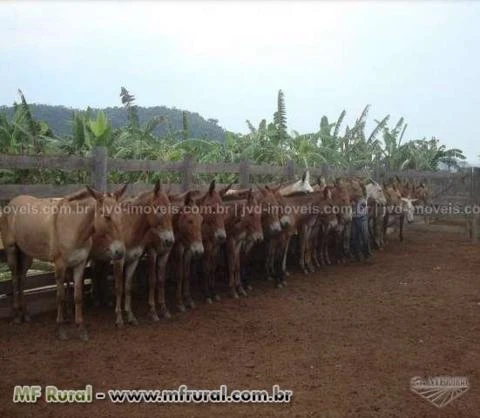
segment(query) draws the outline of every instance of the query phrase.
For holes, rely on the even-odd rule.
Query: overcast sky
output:
[[[403,115],[408,123],[407,140],[435,136],[449,146],[463,149],[470,162],[479,164],[480,140],[480,4],[473,1],[378,2],[274,1],[213,2],[201,1],[102,2],[2,1],[0,5],[0,104],[10,105],[18,99],[17,89],[22,88],[29,102],[64,105],[77,108],[119,106],[120,87],[125,86],[136,96],[138,104],[145,106],[162,105],[195,111],[207,118],[216,118],[224,128],[238,132],[246,132],[246,118],[256,124],[263,118],[271,119],[275,109],[277,92],[281,87],[285,94],[289,129],[305,132],[317,131],[322,114],[334,122],[344,108],[347,112],[347,122],[353,123],[366,104],[371,104],[368,129],[373,128],[373,121],[390,113],[392,125]]]

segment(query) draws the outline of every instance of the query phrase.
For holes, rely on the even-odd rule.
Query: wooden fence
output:
[[[102,191],[109,191],[119,186],[107,183],[108,173],[112,171],[135,172],[175,172],[180,174],[181,183],[171,185],[171,191],[185,191],[194,187],[200,189],[207,186],[195,183],[195,174],[207,174],[232,173],[237,175],[239,187],[244,188],[251,186],[254,176],[265,175],[272,176],[278,181],[293,181],[304,172],[304,167],[297,167],[291,160],[284,166],[255,165],[244,159],[237,163],[199,164],[192,155],[186,155],[182,161],[174,162],[164,162],[153,160],[129,160],[109,158],[105,147],[96,147],[90,157],[84,157],[59,155],[55,156],[33,155],[12,155],[0,154],[0,174],[2,169],[14,170],[18,169],[27,170],[57,169],[67,171],[85,170],[90,172],[90,184]],[[313,180],[320,175],[330,178],[345,175],[355,175],[370,176],[380,182],[384,179],[397,175],[402,178],[426,182],[436,196],[435,202],[441,202],[446,199],[457,204],[480,204],[480,169],[470,169],[455,173],[443,172],[420,172],[412,170],[397,172],[386,172],[378,169],[370,171],[335,170],[326,165],[309,168]],[[27,194],[39,197],[58,197],[75,191],[83,187],[83,184],[54,185],[50,184],[0,184],[0,201],[6,201],[20,194]],[[44,298],[41,302],[39,294],[52,296],[52,292],[55,288],[53,274],[48,272],[30,276],[25,285],[27,302],[33,307],[33,313],[49,310],[55,306],[55,297]],[[12,293],[12,284],[9,280],[0,282],[0,318],[10,316],[10,303],[9,298]],[[133,183],[128,186],[128,194],[136,194],[152,186],[144,183]],[[478,234],[478,217],[471,217],[472,240],[476,241]],[[0,239],[0,262],[6,262]],[[85,275],[87,284],[90,280],[91,273],[88,268]]]

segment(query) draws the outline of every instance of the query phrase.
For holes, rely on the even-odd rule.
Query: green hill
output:
[[[29,104],[30,108],[35,119],[46,122],[56,135],[63,136],[70,135],[72,130],[71,123],[72,117],[72,113],[78,109],[69,108],[62,106],[56,106],[40,104]],[[225,136],[225,131],[222,127],[218,125],[218,121],[214,119],[205,119],[197,113],[187,111],[189,130],[189,136],[195,138],[206,138],[219,141],[223,141]],[[146,107],[137,106],[140,122],[142,123],[157,116],[166,116],[174,130],[182,130],[183,111],[175,108],[169,108],[164,106]],[[109,107],[102,109],[92,109],[94,113],[99,110],[103,110],[116,128],[127,125],[128,115],[124,107]],[[6,114],[9,119],[13,117],[14,110],[13,106],[0,106],[0,112]],[[167,128],[167,124],[163,123],[158,126],[154,132],[160,136],[166,133]]]

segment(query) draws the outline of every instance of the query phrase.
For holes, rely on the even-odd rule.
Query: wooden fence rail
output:
[[[67,155],[16,155],[0,154],[0,170],[5,169],[12,170],[19,169],[26,170],[55,169],[67,171],[85,170],[90,172],[90,181],[97,189],[105,191],[114,187],[107,184],[108,173],[112,171],[135,172],[178,172],[181,176],[181,184],[172,186],[174,190],[180,190],[184,191],[194,186],[194,174],[211,174],[232,173],[238,175],[240,187],[249,187],[252,181],[251,176],[264,175],[276,176],[285,181],[291,181],[303,172],[304,168],[296,166],[290,159],[285,166],[275,166],[251,164],[246,158],[237,163],[200,164],[196,162],[193,156],[185,155],[183,161],[171,162],[165,162],[153,160],[130,160],[109,158],[105,147],[96,147],[90,157],[83,157]],[[426,180],[458,177],[460,173],[430,172],[419,172],[412,170],[385,173],[378,169],[371,171],[357,171],[333,169],[324,164],[320,167],[310,167],[310,171],[312,178],[322,175],[329,177],[337,177],[345,174],[354,175],[371,175],[379,181],[384,177],[398,175],[404,178],[419,179]],[[77,190],[84,186],[77,184],[58,185],[46,184],[3,184],[0,188],[0,201],[10,199],[20,194],[29,194],[41,197],[58,197]],[[146,186],[140,184],[134,188],[144,190]]]

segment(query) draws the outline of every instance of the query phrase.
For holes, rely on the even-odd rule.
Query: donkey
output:
[[[204,253],[204,247],[202,239],[202,229],[203,217],[200,213],[200,209],[192,198],[193,192],[187,192],[184,199],[183,205],[176,202],[175,213],[173,219],[175,238],[175,242],[168,261],[173,265],[177,283],[176,288],[176,302],[177,310],[181,312],[186,312],[186,306],[192,309],[196,307],[190,292],[190,275],[193,260],[201,257]]]
[[[284,196],[288,196],[295,193],[311,193],[314,191],[310,183],[310,173],[307,169],[303,174],[301,179],[294,183],[290,185],[283,187],[279,190],[280,195]]]
[[[233,184],[231,184],[217,192],[215,189],[216,184],[214,179],[210,184],[208,192],[202,197],[195,201],[199,207],[203,217],[202,230],[202,237],[204,249],[204,253],[201,259],[201,267],[204,296],[207,303],[211,304],[213,300],[220,300],[219,296],[215,291],[215,278],[219,251],[222,245],[226,241],[225,218],[225,207],[223,203],[223,198]]]
[[[157,239],[167,248],[171,248],[175,240],[172,223],[172,217],[169,197],[162,191],[161,182],[157,181],[152,191],[145,192],[135,197],[121,201],[124,228],[123,233],[126,250],[123,262],[124,277],[115,274],[116,306],[115,304],[116,324],[119,328],[124,324],[121,305],[124,284],[125,287],[125,295],[124,308],[128,323],[137,326],[138,322],[131,308],[131,293],[133,276],[140,260],[145,250],[152,240]],[[155,320],[156,313],[154,305],[150,304],[149,315]]]
[[[238,292],[246,297],[247,294],[241,281],[241,260],[242,252],[248,251],[257,243],[263,241],[262,214],[263,210],[256,200],[250,189],[245,200],[238,200],[225,202],[226,213],[225,225],[227,236],[225,246],[228,269],[229,286],[231,296],[236,299],[239,298]]]
[[[64,325],[65,279],[67,273],[72,272],[74,284],[75,322],[82,340],[88,340],[88,333],[84,325],[82,310],[83,282],[84,269],[92,246],[92,238],[94,234],[101,236],[105,245],[104,255],[112,259],[123,258],[125,249],[121,232],[123,227],[118,201],[125,191],[126,185],[114,193],[101,193],[90,187],[60,199],[43,199],[22,195],[11,200],[4,210],[4,214],[1,218],[0,229],[7,256],[7,262],[12,273],[12,281],[14,289],[14,322],[29,321],[29,316],[26,310],[23,293],[25,276],[34,258],[54,263],[57,289],[57,320],[56,335],[61,341],[68,338]]]

